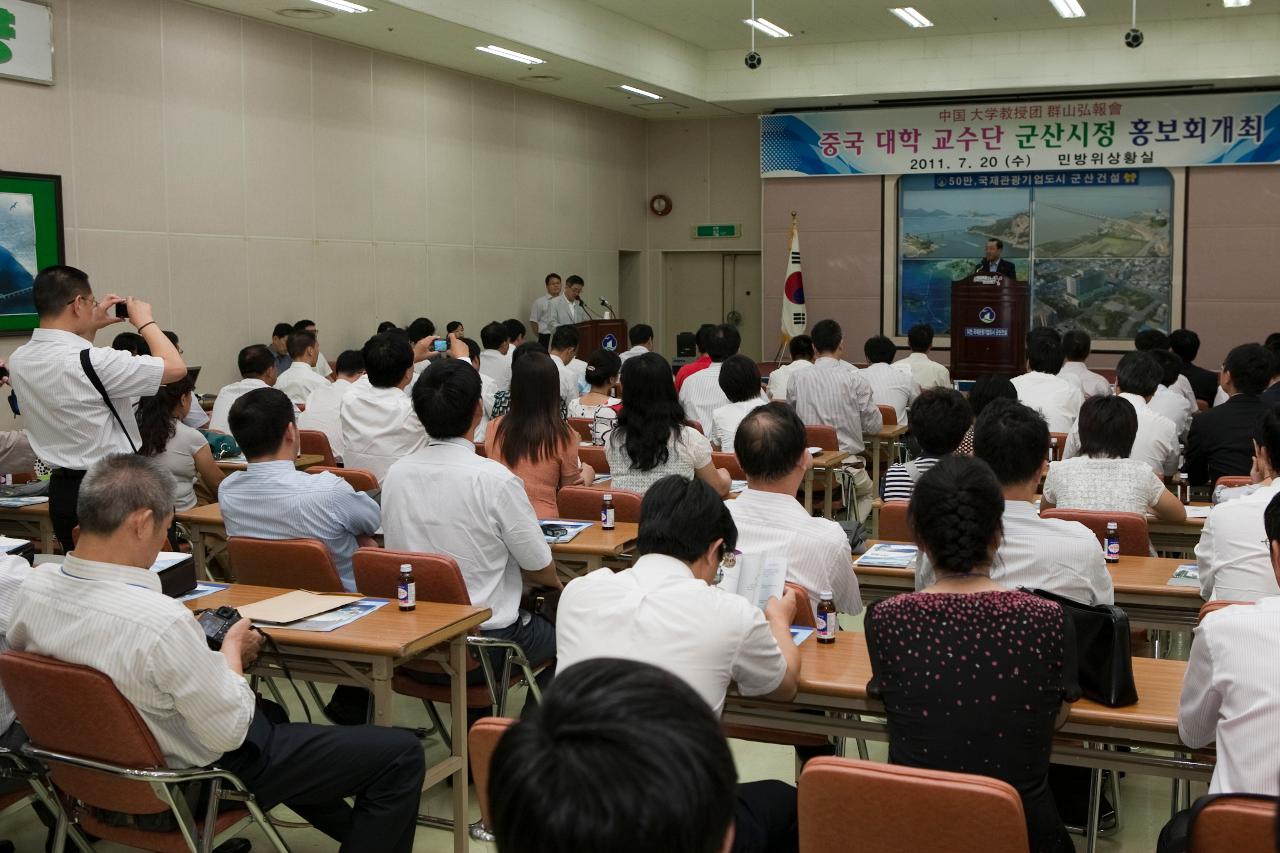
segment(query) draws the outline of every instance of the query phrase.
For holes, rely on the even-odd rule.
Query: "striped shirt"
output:
[[[164,360],[151,356],[133,356],[124,351],[92,346],[87,340],[65,330],[39,328],[34,330],[29,342],[15,350],[8,363],[32,448],[40,459],[55,468],[86,470],[94,463],[113,454],[130,453],[141,444],[133,408],[139,397],[155,395],[163,380]],[[90,349],[90,361],[128,433],[123,431],[82,369],[80,351]]]
[[[219,502],[228,535],[273,540],[304,538],[320,540],[329,549],[345,587],[354,592],[355,585],[351,559],[357,547],[357,536],[373,534],[382,525],[379,505],[366,494],[357,492],[344,480],[328,472],[313,474],[297,471],[290,460],[249,463],[246,470],[233,473],[222,482],[218,492]]]
[[[8,632],[11,622],[14,605],[22,582],[28,577],[32,570],[25,560],[18,556],[0,556],[0,652],[9,649]],[[6,694],[0,688],[0,734],[6,732],[16,720],[16,714]]]
[[[7,638],[12,648],[94,668],[107,675],[144,720],[171,769],[207,765],[242,745],[255,710],[255,698],[246,681],[229,667],[222,654],[210,650],[203,631],[187,606],[162,594],[159,576],[147,569],[83,560],[71,553],[62,564],[46,564],[32,570],[16,596]]]
[[[864,449],[863,433],[880,431],[883,427],[882,417],[873,397],[872,389],[857,367],[827,355],[817,358],[813,368],[793,374],[788,384],[787,399],[806,425],[830,425],[836,429],[840,451],[850,454],[861,454]]]
[[[910,463],[895,463],[888,468],[884,477],[882,491],[882,500],[910,501],[916,481],[936,464],[940,457],[928,456],[921,456],[916,458]],[[912,476],[910,465],[914,465],[916,476]]]
[[[723,363],[712,363],[705,369],[689,377],[685,382],[679,392],[679,401],[683,407],[687,419],[697,421],[705,435],[711,436],[714,412],[718,409],[731,403],[719,384],[719,377]]]

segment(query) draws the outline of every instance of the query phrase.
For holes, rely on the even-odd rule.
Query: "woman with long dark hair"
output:
[[[509,411],[490,425],[487,435],[486,450],[488,457],[501,462],[521,479],[538,518],[554,518],[558,516],[556,493],[561,486],[589,484],[594,480],[594,471],[579,460],[577,434],[560,415],[559,372],[549,356],[540,352],[527,352],[513,361]]]
[[[984,461],[952,454],[941,459],[916,483],[907,514],[916,542],[935,568],[936,582],[921,591],[880,601],[868,609],[865,619],[866,639],[873,675],[867,691],[885,702],[891,764],[984,775],[1005,781],[1016,788],[1022,800],[1032,853],[1072,853],[1073,848],[1048,784],[1049,762],[1055,728],[1065,720],[1066,704],[1078,698],[1074,639],[1069,620],[1060,605],[1019,590],[1010,590],[991,580],[990,567],[1002,537],[1003,492],[995,476]]]
[[[642,493],[659,480],[672,474],[690,478],[697,476],[723,496],[728,495],[731,483],[729,473],[715,467],[712,461],[710,443],[699,431],[687,425],[685,413],[677,395],[670,365],[660,354],[648,353],[629,359],[622,368],[623,401],[616,425],[605,444],[613,487]]]
[[[585,380],[591,387],[590,391],[568,402],[567,411],[570,418],[592,418],[592,444],[603,445],[608,435],[616,424],[617,415],[615,409],[622,401],[611,394],[617,385],[621,368],[621,360],[616,353],[601,348],[591,355],[585,371]]]
[[[215,462],[207,440],[201,433],[182,422],[182,418],[188,413],[195,383],[189,374],[181,380],[160,387],[155,395],[141,399],[136,408],[136,419],[141,440],[140,455],[155,457],[175,478],[175,510],[180,511],[188,510],[198,505],[194,488],[197,476],[215,499],[224,475]]]

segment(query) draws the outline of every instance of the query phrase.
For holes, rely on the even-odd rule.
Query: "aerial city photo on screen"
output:
[[[899,182],[899,258],[898,335],[918,323],[929,323],[940,335],[950,331],[950,283],[972,273],[989,237],[1004,241],[1003,257],[1013,262],[1018,277],[1031,283],[1031,324],[1052,326],[1060,330],[1083,329],[1098,341],[1130,339],[1142,327],[1169,329],[1172,305],[1172,178],[1165,169],[1088,174],[1089,183],[1082,184],[1078,173],[1051,173],[1041,177],[1015,176],[1021,187],[939,188],[931,175],[906,176]]]

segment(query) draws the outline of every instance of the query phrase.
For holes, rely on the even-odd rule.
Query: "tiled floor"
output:
[[[1122,824],[1118,832],[1100,839],[1098,853],[1150,853],[1154,850],[1158,833],[1169,816],[1170,784],[1166,779],[1130,775],[1121,782]],[[732,741],[741,780],[778,779],[794,782],[795,770],[792,750],[787,747]],[[0,819],[0,837],[12,840],[20,853],[35,853],[43,848],[44,830],[29,809]],[[317,853],[337,850],[337,844],[312,829],[282,829],[281,834],[294,853]],[[452,850],[452,837],[448,832],[420,827],[414,849],[418,853],[441,853]],[[422,813],[449,817],[452,793],[442,784],[423,795]],[[427,727],[426,715],[420,703],[397,697],[395,719],[402,725]],[[253,831],[244,834],[253,841],[255,852],[272,849],[259,832]],[[445,750],[438,739],[432,739],[428,748],[428,761],[443,754]],[[872,759],[885,760],[885,745],[872,743],[870,747]],[[471,851],[496,851],[495,845],[471,841]],[[132,849],[103,843],[96,850],[114,852]],[[473,793],[471,800],[472,819],[479,818]],[[284,808],[276,810],[276,817],[293,818]],[[860,620],[850,620],[845,628],[860,629]],[[1086,849],[1083,839],[1075,838],[1077,851]],[[1193,797],[1203,793],[1204,785],[1193,786]],[[1186,649],[1175,644],[1175,654]],[[301,713],[295,713],[294,719],[302,719]]]

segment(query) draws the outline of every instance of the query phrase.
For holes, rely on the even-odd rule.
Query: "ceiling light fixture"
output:
[[[1246,7],[1251,5],[1252,0],[1223,0],[1224,7],[1229,8],[1237,8]]]
[[[890,8],[888,11],[913,28],[917,28],[932,27],[934,23],[912,7],[901,7],[897,8]]]
[[[784,38],[793,36],[790,32],[764,18],[756,17],[758,18],[744,19],[744,23],[772,37],[779,38]]]
[[[371,11],[371,9],[362,5],[344,0],[309,0],[311,2],[347,13],[366,13]]]
[[[489,45],[485,46],[477,46],[475,50],[483,52],[528,65],[544,64],[545,60],[494,45]]]
[[[621,84],[616,88],[640,96],[655,100],[662,100],[662,96],[640,88],[625,84]]]
[[[1085,12],[1077,0],[1050,0],[1056,12],[1063,18],[1080,18],[1085,16]]]

